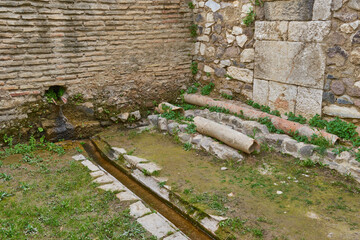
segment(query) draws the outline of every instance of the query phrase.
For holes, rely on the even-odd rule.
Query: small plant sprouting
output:
[[[192,24],[189,28],[191,37],[195,38],[196,36],[197,38],[197,33],[198,25],[194,24]]]
[[[185,128],[186,133],[191,134],[195,134],[196,132],[196,125],[192,123],[191,124],[187,124],[189,125]]]
[[[191,64],[191,69],[192,75],[196,75],[198,72],[198,63],[195,61],[194,60]]]
[[[5,181],[10,181],[13,177],[11,175],[4,173],[0,173],[0,179],[3,179]]]
[[[252,8],[251,8],[249,12],[248,12],[246,17],[243,19],[243,23],[248,27],[255,21],[256,14]]]
[[[233,96],[231,95],[229,95],[225,93],[221,93],[221,96],[226,99],[231,100],[233,99]]]
[[[189,1],[188,6],[190,9],[194,9],[195,7],[195,6],[191,1],[190,3]]]
[[[301,115],[296,116],[293,112],[288,112],[290,113],[285,113],[285,114],[288,118],[288,120],[301,123],[301,124],[305,124],[307,122],[306,118]]]
[[[186,143],[184,143],[183,147],[185,151],[190,151],[192,148],[192,144],[188,142]]]
[[[204,86],[201,90],[201,94],[204,95],[210,95],[210,94],[214,88],[215,86],[215,84],[211,82],[209,84]]]
[[[142,173],[146,176],[151,176],[151,174],[148,170],[144,169],[142,169]]]
[[[166,185],[166,181],[162,181],[164,182],[158,182],[158,186],[162,188]]]
[[[226,74],[223,76],[230,79],[235,79],[233,77],[228,74]]]

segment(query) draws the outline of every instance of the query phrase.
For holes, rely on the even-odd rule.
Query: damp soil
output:
[[[163,167],[158,176],[168,178],[166,184],[188,201],[210,214],[223,216],[230,218],[221,223],[217,235],[222,239],[360,239],[360,218],[359,214],[360,204],[360,185],[348,177],[341,176],[337,173],[322,166],[306,166],[296,159],[272,151],[266,147],[262,147],[262,153],[258,155],[246,155],[245,160],[241,163],[219,160],[205,152],[196,150],[185,151],[182,144],[177,141],[175,137],[156,132],[137,133],[136,131],[126,131],[115,128],[110,128],[99,135],[112,146],[125,148],[129,154],[148,159]],[[225,166],[227,170],[220,169]]]

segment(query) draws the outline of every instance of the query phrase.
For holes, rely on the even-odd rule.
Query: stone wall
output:
[[[214,81],[217,91],[231,95],[241,95],[256,102],[266,105],[283,113],[290,111],[308,117],[318,114],[323,114],[327,116],[339,116],[345,118],[360,118],[358,107],[360,107],[360,75],[360,41],[359,20],[360,0],[354,0],[345,1],[339,0],[311,0],[265,1],[259,6],[254,6],[247,1],[224,1],[210,0],[206,1],[194,1],[195,7],[194,21],[199,27],[194,60],[199,62],[200,71],[195,78],[202,82]],[[252,9],[256,12],[256,21],[248,27],[242,21]]]
[[[51,86],[58,85],[66,87],[68,95],[83,94],[84,98],[99,104],[115,105],[118,109],[152,105],[153,100],[173,98],[178,89],[189,81],[192,44],[188,28],[191,23],[192,12],[184,1],[178,0],[16,0],[0,0],[0,122],[27,117],[26,112],[21,112],[18,107],[25,103],[42,99],[46,90]]]

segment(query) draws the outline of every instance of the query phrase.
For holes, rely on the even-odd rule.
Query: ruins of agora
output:
[[[195,240],[360,240],[360,0],[0,0],[0,239],[34,239]]]

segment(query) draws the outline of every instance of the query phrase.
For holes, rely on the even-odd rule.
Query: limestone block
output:
[[[254,36],[256,40],[277,40],[282,41],[287,40],[287,38],[288,22],[282,21],[256,21],[255,24],[255,34]]]
[[[356,10],[360,10],[360,0],[350,0],[348,3],[348,7]]]
[[[269,105],[272,109],[276,109],[280,111],[281,113],[290,112],[290,111],[294,112],[297,94],[297,87],[293,85],[291,85],[280,83],[270,81],[269,84]]]
[[[327,20],[330,18],[331,14],[331,8],[332,0],[315,0],[313,8],[313,15],[312,19],[315,20]]]
[[[87,160],[86,159],[86,157],[84,155],[80,154],[72,156],[73,159],[77,161]]]
[[[313,88],[322,88],[324,84],[325,58],[325,54],[322,45],[310,43],[306,44],[298,42],[286,42],[264,41],[258,41],[255,45],[255,66],[254,73],[256,78],[275,81]]]
[[[291,1],[284,1],[266,2],[264,3],[265,19],[270,21],[279,20],[290,20],[307,21],[312,19],[313,7],[314,0],[295,0]]]
[[[97,166],[90,161],[89,160],[85,160],[85,161],[80,162],[85,166],[91,171],[93,172],[101,170],[97,167]]]
[[[205,5],[206,6],[212,10],[214,12],[218,11],[221,7],[220,4],[219,4],[212,0],[210,0],[206,2]]]
[[[302,42],[322,42],[326,36],[330,33],[331,23],[331,21],[317,21],[303,22],[293,21],[289,23],[289,41]]]
[[[227,74],[234,78],[234,79],[249,83],[252,83],[253,81],[253,71],[249,70],[249,69],[234,67],[235,66],[232,66],[228,67],[228,72]]]
[[[331,105],[323,108],[324,115],[325,114],[331,116],[336,116],[342,118],[353,118],[360,119],[360,112],[354,107],[342,107],[335,105]]]
[[[117,194],[116,195],[117,198],[121,201],[128,201],[141,200],[138,197],[128,190],[121,192]]]
[[[137,220],[145,229],[158,238],[161,238],[165,236],[170,232],[174,232],[175,231],[165,219],[159,215],[155,213],[148,215],[138,219]]]
[[[261,104],[262,105],[268,105],[269,84],[269,82],[265,80],[254,79],[253,92],[253,100],[257,103]]]
[[[246,63],[253,62],[255,57],[255,52],[253,48],[248,48],[250,49],[244,49],[241,54],[240,57],[240,61],[244,63]]]
[[[130,205],[130,215],[136,218],[140,217],[151,212],[151,210],[144,205],[141,201],[139,201],[135,203]]]
[[[321,115],[322,107],[322,100],[323,90],[302,87],[298,87],[298,89],[296,101],[296,114],[298,115],[300,114],[305,117],[310,118],[317,114]]]
[[[163,239],[164,240],[188,240],[190,239],[183,234],[184,233],[178,232],[176,233],[171,235]]]

